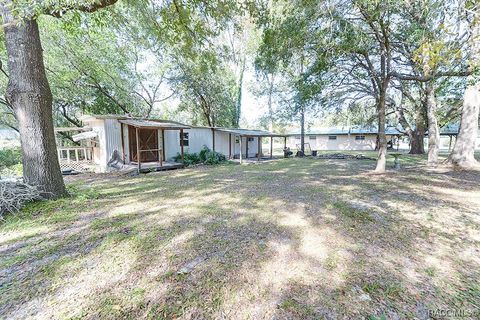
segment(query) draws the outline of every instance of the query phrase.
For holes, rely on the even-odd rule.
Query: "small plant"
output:
[[[190,153],[186,152],[188,153],[184,153],[184,162],[185,166],[188,166],[197,164],[201,163],[201,161],[198,154],[194,153]],[[181,154],[180,153],[176,153],[178,154],[173,159],[177,162],[181,162],[182,158]]]
[[[210,150],[207,146],[203,146],[202,150],[198,153],[184,153],[184,165],[188,166],[196,164],[203,163],[207,165],[211,165],[218,164],[222,162],[226,161],[226,156],[218,152]],[[181,154],[178,153],[173,159],[177,162],[181,162]]]
[[[208,147],[204,146],[200,152],[199,155],[200,160],[205,164],[210,165],[218,164],[222,162],[226,161],[226,156],[218,152],[210,150]]]
[[[4,149],[0,149],[0,175],[5,176],[22,176],[22,159],[21,152],[20,148],[6,148]]]

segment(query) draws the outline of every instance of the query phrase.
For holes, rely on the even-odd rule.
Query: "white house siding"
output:
[[[197,153],[202,150],[203,146],[207,146],[208,148],[212,149],[212,143],[213,137],[211,128],[191,128],[184,131],[189,133],[189,146],[184,149],[190,153]]]
[[[254,157],[257,155],[258,149],[258,138],[256,137],[252,137],[254,141],[247,141],[248,139],[247,137],[242,137],[242,155],[245,156],[246,152],[246,148],[247,142],[248,142],[248,157]],[[238,156],[239,154],[240,147],[239,143],[235,143],[235,155]]]
[[[111,160],[115,151],[122,157],[122,145],[121,128],[121,124],[118,120],[114,119],[105,119],[105,132],[106,142],[105,147],[106,145],[106,161],[105,165]]]
[[[305,136],[305,143],[309,143],[312,150],[375,150],[376,138],[376,134],[366,134],[364,140],[356,140],[356,135],[361,136],[360,134],[342,135],[336,135],[332,134],[331,136],[336,136],[336,140],[330,140],[328,135],[311,135]],[[290,136],[288,139],[288,145],[292,150],[296,150],[298,145],[300,145],[300,139],[296,138],[300,136]]]
[[[106,171],[108,160],[107,161],[106,147],[105,149],[106,144],[105,121],[104,119],[95,119],[93,120],[85,121],[88,126],[92,128],[92,131],[96,132],[98,136],[98,142],[99,142],[97,146],[93,148],[93,159],[94,163],[99,167],[94,171],[104,172]]]
[[[227,158],[229,155],[229,133],[220,131],[215,131],[215,151],[224,154]],[[233,157],[233,151],[235,139],[234,135],[232,133],[232,145],[231,149],[232,155]]]
[[[164,130],[165,138],[165,147],[164,145],[165,159],[168,161],[172,161],[175,156],[180,152],[180,139],[179,130]]]

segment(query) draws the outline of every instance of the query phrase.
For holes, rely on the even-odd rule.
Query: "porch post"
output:
[[[285,135],[284,140],[284,149],[286,149],[287,145],[287,138]]]
[[[122,150],[122,154],[123,164],[125,164],[126,160],[125,146],[124,139],[124,128],[123,123],[120,123],[121,127],[121,136]]]
[[[261,151],[261,138],[259,135],[257,138],[258,149],[257,152],[257,161],[260,161]]]
[[[243,159],[242,154],[242,137],[240,134],[239,139],[240,151],[239,155],[240,154],[239,158],[240,160],[240,164],[242,164],[242,157]]]
[[[273,136],[271,136],[270,139],[270,158],[273,158]]]
[[[162,149],[159,148],[158,137],[158,136],[160,132],[160,131],[157,127],[157,152],[158,154],[160,167],[164,166],[163,165],[162,160],[163,156],[162,154],[163,146],[162,144]]]
[[[138,173],[140,173],[141,167],[140,149],[139,136],[139,129],[140,128],[136,127],[136,141],[137,157]]]
[[[212,150],[215,151],[215,130],[214,128],[210,129],[212,130]]]
[[[248,150],[249,140],[248,142],[249,137],[248,136],[244,137],[246,138],[246,153],[245,158],[248,159]]]
[[[183,135],[183,129],[180,129],[180,139],[181,153],[181,157],[182,163],[184,166],[184,147],[183,142],[184,144]]]
[[[164,129],[161,130],[162,136],[162,162],[165,158],[165,138],[164,133],[165,133]]]
[[[231,159],[232,155],[232,136],[230,132],[229,134],[229,159]]]

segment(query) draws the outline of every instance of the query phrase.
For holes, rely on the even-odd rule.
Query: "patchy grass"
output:
[[[480,172],[453,172],[443,168],[432,170],[424,167],[425,157],[405,156],[404,167],[400,172],[390,171],[384,175],[371,175],[374,160],[348,160],[288,159],[257,164],[202,167],[130,177],[107,175],[86,175],[70,178],[69,187],[72,194],[69,198],[30,204],[19,215],[8,217],[0,226],[0,318],[16,319],[33,318],[105,319],[132,318],[162,319],[181,318],[232,318],[249,319],[272,318],[324,319],[347,318],[383,319],[398,318],[424,318],[428,310],[449,309],[478,310],[480,303]]]

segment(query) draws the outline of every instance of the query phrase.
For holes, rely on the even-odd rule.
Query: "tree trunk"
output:
[[[5,26],[5,41],[8,58],[8,65],[10,73],[6,96],[13,107],[18,122],[23,158],[23,174],[25,182],[39,187],[45,197],[54,198],[65,195],[66,193],[57,155],[52,114],[52,96],[45,71],[41,44],[37,22],[33,20],[23,21],[17,24],[13,22],[13,17],[6,7],[2,7],[4,23],[9,25]]]
[[[386,122],[386,107],[385,103],[386,93],[383,91],[380,95],[378,102],[377,108],[378,120],[378,154],[375,172],[380,173],[384,173],[386,169],[387,140],[385,132]]]
[[[268,79],[268,75],[267,74],[267,79],[269,82],[268,101],[269,123],[269,131],[272,132],[273,132],[274,118],[273,112],[272,99],[274,84],[274,76],[272,72],[271,79]]]
[[[419,128],[417,127],[416,129],[411,132],[411,136],[409,136],[410,140],[410,149],[409,154],[425,154],[424,145],[425,128]]]
[[[425,124],[425,109],[422,104],[422,107],[417,106],[416,110],[415,119],[415,128],[412,132],[411,142],[409,154],[425,154],[424,142],[425,132],[426,131]]]
[[[304,156],[305,154],[305,111],[303,106],[302,106],[300,111],[301,133],[301,149],[300,147],[301,152],[301,156]]]
[[[419,110],[417,111],[415,121],[416,126],[415,129],[412,129],[404,115],[403,109],[400,105],[396,110],[395,113],[399,122],[405,130],[409,138],[410,142],[410,149],[409,154],[424,154],[424,145],[423,140],[425,131],[423,113]]]
[[[235,127],[239,127],[239,123],[241,115],[241,103],[242,95],[243,79],[246,65],[245,62],[245,58],[243,58],[241,62],[241,65],[239,77],[237,91],[237,96],[236,105],[235,118],[234,125]]]
[[[428,131],[428,143],[429,141],[428,150],[428,155],[427,166],[436,166],[438,163],[438,156],[440,140],[440,132],[437,119],[436,110],[437,107],[433,83],[430,82],[426,84],[426,105],[427,109]]]
[[[471,84],[467,88],[465,92],[459,131],[454,147],[449,159],[452,164],[460,168],[470,168],[479,165],[474,156],[476,140],[478,136],[478,121],[480,109],[480,85],[478,73],[469,79]],[[474,18],[471,25],[471,59],[470,63],[472,67],[478,69],[480,65],[480,8],[477,4],[474,14]]]
[[[478,134],[478,122],[480,106],[480,83],[470,86],[468,86],[465,92],[460,125],[459,132],[452,152],[448,160],[455,166],[467,169],[475,166],[478,164],[474,156],[476,141]]]

